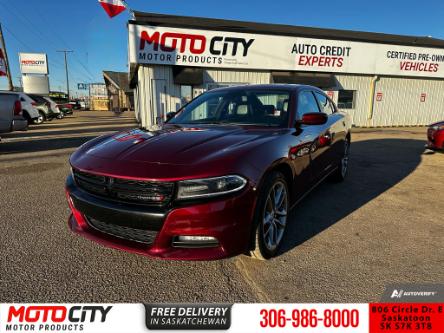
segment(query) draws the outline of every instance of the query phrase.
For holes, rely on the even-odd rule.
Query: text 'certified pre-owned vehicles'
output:
[[[163,125],[151,130],[136,129],[118,134],[99,137],[85,144],[71,156],[72,174],[67,178],[66,191],[72,214],[68,223],[73,231],[105,245],[137,253],[168,259],[209,260],[247,253],[261,259],[276,255],[283,238],[290,208],[328,175],[341,181],[347,173],[351,123],[348,116],[338,111],[323,91],[310,86],[296,85],[252,85],[211,90],[194,99]]]
[[[444,121],[442,121],[430,125],[427,132],[428,140],[427,146],[426,147],[433,150],[440,150],[444,151]]]

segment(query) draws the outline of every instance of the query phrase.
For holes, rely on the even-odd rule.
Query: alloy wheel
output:
[[[264,244],[269,251],[274,251],[279,245],[282,240],[287,221],[288,205],[288,199],[287,190],[285,184],[278,180],[272,187],[268,195],[264,209],[263,220],[263,230]]]

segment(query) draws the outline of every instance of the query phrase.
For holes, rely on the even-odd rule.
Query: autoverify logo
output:
[[[398,290],[395,289],[392,294],[391,297],[392,298],[401,298],[403,293],[403,290],[398,291]]]
[[[437,292],[435,291],[407,291],[394,289],[391,295],[392,300],[394,298],[395,298],[399,299],[403,297],[428,297],[437,295]]]

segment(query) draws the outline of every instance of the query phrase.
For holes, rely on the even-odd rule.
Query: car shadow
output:
[[[378,196],[391,188],[411,174],[421,162],[421,156],[424,151],[424,141],[404,139],[375,139],[353,142],[352,143],[349,167],[349,172],[345,181],[341,183],[332,183],[327,180],[315,189],[292,210],[290,214],[286,232],[278,255],[284,254],[322,232]]]

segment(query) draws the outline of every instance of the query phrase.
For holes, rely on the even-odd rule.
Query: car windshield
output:
[[[249,90],[225,90],[208,92],[198,97],[182,108],[174,118],[169,121],[170,124],[235,124],[246,125],[267,126],[286,127],[288,123],[288,109],[290,96],[290,92],[280,91]]]

